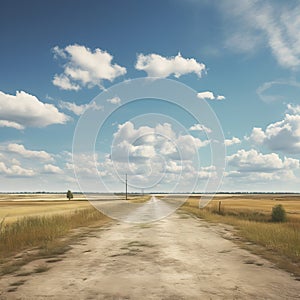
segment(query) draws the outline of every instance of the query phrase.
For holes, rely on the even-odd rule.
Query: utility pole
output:
[[[126,174],[126,178],[125,182],[126,188],[126,195],[125,193],[126,197],[125,199],[127,200],[127,172]]]

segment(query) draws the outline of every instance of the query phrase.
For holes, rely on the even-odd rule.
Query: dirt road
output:
[[[230,240],[226,238],[231,236],[230,227],[209,224],[205,222],[182,213],[175,213],[170,216],[157,222],[142,225],[117,222],[108,227],[90,234],[78,243],[72,246],[72,250],[65,254],[61,261],[33,262],[25,267],[27,271],[42,263],[46,263],[51,268],[44,273],[36,273],[25,276],[7,275],[0,279],[0,299],[158,299],[281,299],[300,299],[300,283],[287,273],[277,269],[270,263],[240,248]]]

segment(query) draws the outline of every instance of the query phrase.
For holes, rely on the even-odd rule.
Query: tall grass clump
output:
[[[42,246],[52,241],[57,238],[65,235],[72,229],[83,226],[87,226],[99,221],[107,219],[102,213],[93,208],[79,210],[62,215],[62,214],[46,216],[23,217],[12,223],[5,223],[2,219],[0,230],[0,257],[5,257],[29,247]]]
[[[300,224],[296,222],[287,223],[275,223],[247,222],[239,225],[242,235],[251,241],[257,244],[264,246],[266,249],[271,250],[290,259],[294,262],[300,262]]]

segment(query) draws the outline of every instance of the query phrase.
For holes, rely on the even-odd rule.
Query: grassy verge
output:
[[[35,258],[56,256],[63,253],[69,249],[68,245],[70,238],[65,238],[70,234],[72,229],[76,229],[80,227],[95,226],[100,226],[108,222],[109,218],[105,216],[94,208],[89,208],[63,214],[35,217],[27,217],[21,218],[12,223],[0,222],[0,257],[1,269],[0,274],[8,273],[17,269],[21,266]],[[11,260],[16,254],[29,249],[34,249],[34,251],[26,251],[32,253],[32,255],[21,255],[22,259]],[[7,264],[10,260],[12,263]]]
[[[277,264],[280,267],[288,270],[298,276],[300,276],[300,219],[290,218],[287,222],[281,223],[274,223],[270,222],[270,214],[255,211],[255,208],[246,210],[238,209],[233,209],[227,208],[219,212],[216,202],[203,209],[199,209],[193,201],[188,201],[182,207],[183,210],[209,221],[231,225],[238,229],[237,234],[245,240],[251,242],[261,247],[246,246],[251,250],[261,255]]]

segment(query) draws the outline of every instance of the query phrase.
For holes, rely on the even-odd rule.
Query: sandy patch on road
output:
[[[111,226],[89,234],[69,251],[61,261],[45,262],[31,262],[32,266],[26,266],[27,271],[37,265],[46,264],[50,269],[45,272],[22,276],[8,275],[0,278],[0,299],[181,299],[298,299],[300,295],[300,283],[284,271],[276,269],[273,264],[240,248],[230,240],[223,237],[230,234],[230,227],[210,224],[182,213],[176,213],[156,223],[138,225],[116,222]]]

